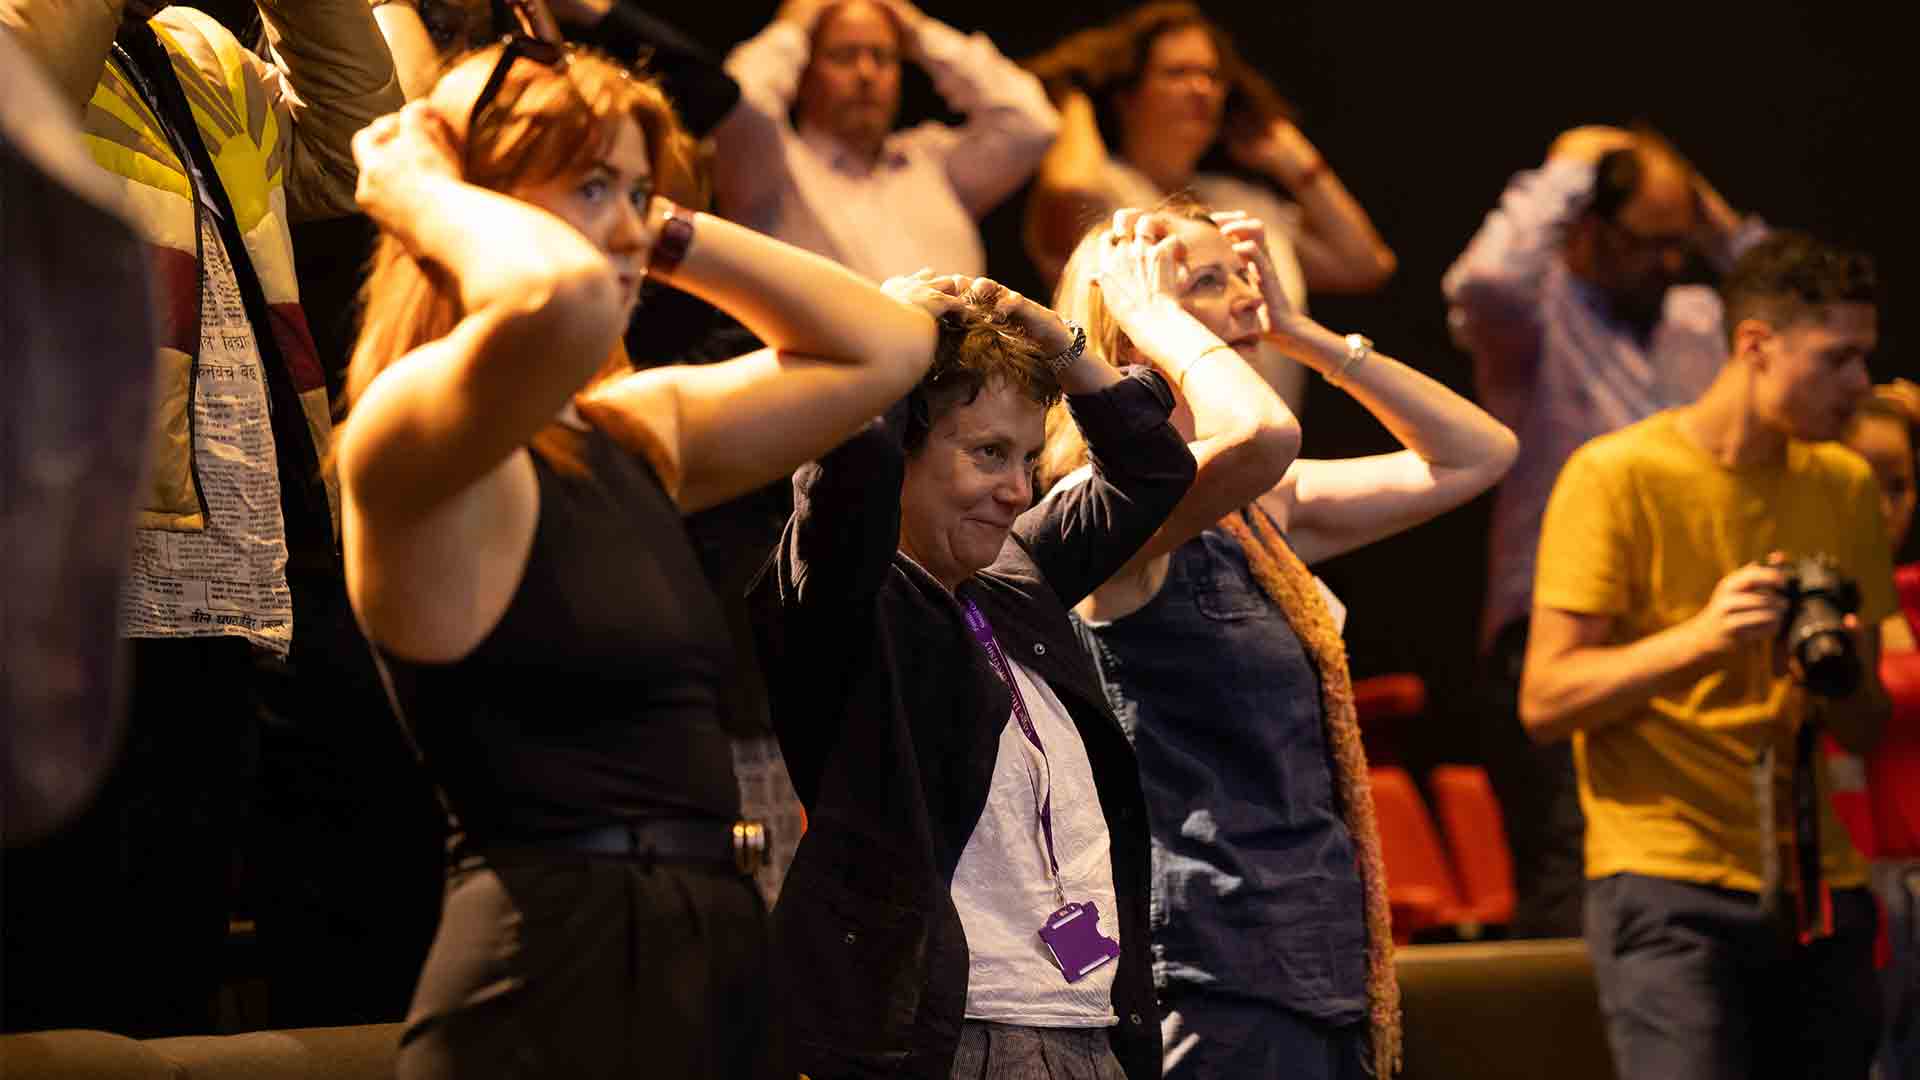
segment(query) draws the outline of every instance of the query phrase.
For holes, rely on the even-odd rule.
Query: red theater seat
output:
[[[1428,809],[1409,773],[1397,766],[1379,766],[1369,770],[1390,900],[1394,912],[1396,940],[1404,943],[1421,930],[1456,923],[1461,908],[1459,890]]]
[[[1498,803],[1484,768],[1464,765],[1443,765],[1434,767],[1429,777],[1436,811],[1462,887],[1463,914],[1468,921],[1486,924],[1505,924],[1511,921],[1515,904],[1512,857]]]
[[[1397,763],[1398,758],[1393,746],[1393,725],[1385,722],[1418,716],[1426,710],[1427,698],[1424,682],[1416,675],[1409,673],[1395,673],[1356,680],[1353,685],[1357,721],[1361,729],[1364,750],[1370,763],[1384,765]]]

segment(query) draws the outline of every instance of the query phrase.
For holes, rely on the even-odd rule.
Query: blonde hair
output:
[[[525,58],[515,62],[472,130],[465,129],[473,98],[458,93],[460,116],[447,116],[444,88],[450,80],[489,70],[499,61],[504,44],[477,49],[451,62],[428,98],[451,134],[463,181],[502,193],[585,170],[604,153],[625,120],[636,122],[643,135],[659,189],[684,190],[693,173],[692,144],[659,86],[608,57],[570,45],[564,67],[556,68]],[[348,369],[346,392],[349,409],[387,366],[413,350],[447,335],[466,314],[448,269],[417,258],[393,234],[381,232],[361,294],[361,330]],[[578,434],[556,423],[533,437],[531,448],[556,467],[579,471]],[[617,348],[586,389],[630,369],[623,349]],[[476,96],[482,80],[470,79]]]
[[[1131,345],[1095,283],[1108,226],[1105,222],[1086,231],[1063,269],[1052,303],[1062,318],[1078,323],[1087,331],[1089,347],[1109,363],[1120,366]],[[1038,464],[1043,491],[1086,463],[1089,457],[1083,437],[1063,406],[1049,411],[1046,426],[1046,442]],[[1211,208],[1186,192],[1176,192],[1147,211],[1212,225]]]

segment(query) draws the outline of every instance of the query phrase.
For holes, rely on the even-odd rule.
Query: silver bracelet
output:
[[[1068,347],[1047,361],[1049,373],[1056,380],[1068,368],[1078,361],[1084,353],[1087,345],[1087,336],[1083,327],[1071,320],[1063,320],[1063,325],[1073,332],[1073,341]]]
[[[1338,387],[1343,385],[1355,370],[1359,368],[1373,352],[1373,342],[1363,334],[1351,333],[1344,338],[1347,347],[1346,356],[1338,367],[1322,374],[1325,381],[1331,385]]]

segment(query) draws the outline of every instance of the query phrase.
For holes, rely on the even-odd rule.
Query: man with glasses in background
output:
[[[715,203],[719,213],[790,243],[828,256],[877,281],[930,266],[948,274],[982,275],[987,262],[976,222],[1026,182],[1053,141],[1059,121],[1038,80],[1005,58],[983,34],[964,35],[924,15],[906,0],[787,0],[771,26],[732,51],[725,68],[740,85],[742,100],[716,132]],[[966,117],[959,127],[933,122],[896,132],[903,58],[924,68],[949,109]]]
[[[1517,716],[1517,689],[1526,646],[1541,517],[1556,478],[1570,454],[1588,440],[1700,396],[1727,354],[1721,300],[1703,278],[1726,269],[1767,231],[1757,219],[1743,218],[1661,137],[1649,131],[1587,125],[1558,136],[1542,166],[1518,174],[1442,282],[1455,342],[1472,355],[1481,402],[1521,437],[1520,457],[1496,493],[1489,546],[1488,589],[1482,624],[1483,757],[1504,811],[1514,858],[1517,903],[1512,929],[1516,937],[1581,936],[1582,821],[1568,744],[1536,748],[1524,735]]]

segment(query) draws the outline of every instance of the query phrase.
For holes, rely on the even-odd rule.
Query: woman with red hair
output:
[[[933,321],[830,262],[652,195],[687,163],[687,140],[658,86],[595,54],[518,36],[457,61],[426,95],[356,136],[360,201],[382,230],[349,379],[352,406],[338,448],[348,589],[403,717],[455,827],[441,922],[402,1034],[398,1074],[407,1080],[457,1076],[749,1076],[766,1072],[764,908],[748,877],[765,837],[738,816],[738,793],[719,713],[731,657],[724,624],[680,518],[767,483],[829,449],[911,387],[932,358]],[[768,345],[728,363],[631,371],[620,342],[642,284],[651,275],[725,309]]]

